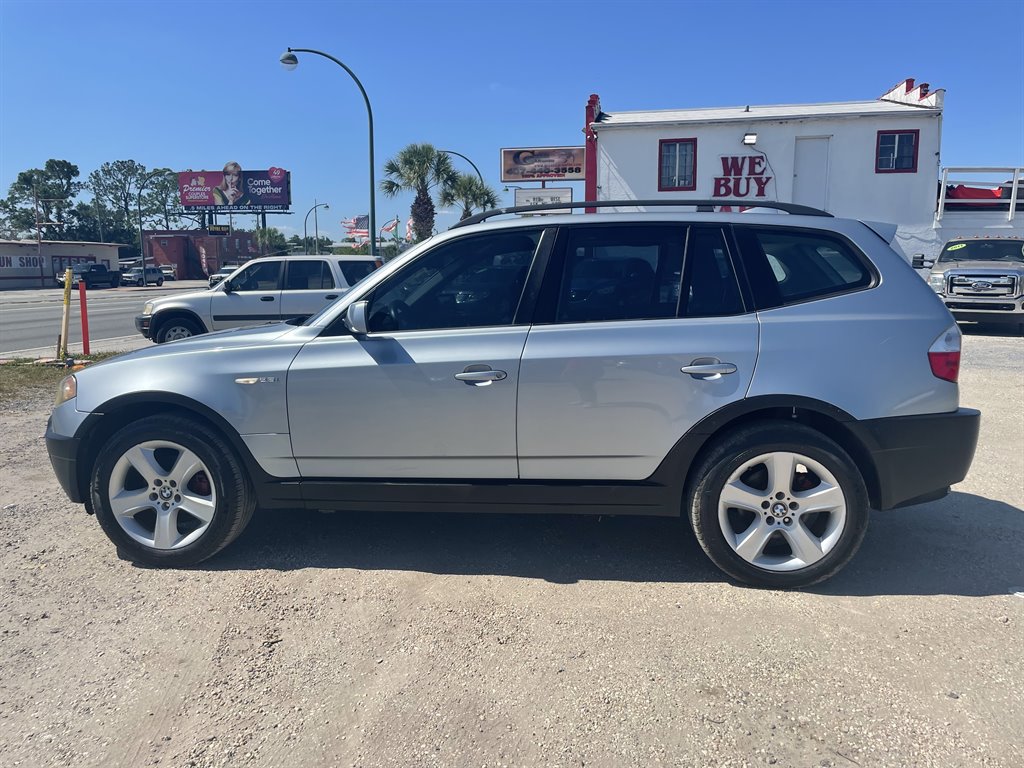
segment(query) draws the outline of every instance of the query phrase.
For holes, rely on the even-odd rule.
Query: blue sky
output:
[[[326,59],[305,55],[296,71],[286,72],[277,61],[287,46],[325,50],[345,62],[361,79],[374,109],[377,179],[384,161],[411,142],[426,142],[470,156],[499,193],[498,159],[500,147],[582,144],[583,109],[590,93],[599,93],[605,111],[862,100],[875,98],[907,76],[946,90],[942,165],[1024,165],[1024,2],[881,2],[877,0],[798,2],[509,2],[183,2],[75,2],[0,0],[0,191],[3,195],[20,170],[40,166],[50,157],[76,162],[84,177],[104,161],[132,158],[149,166],[218,170],[230,159],[249,169],[284,167],[292,172],[294,215],[270,217],[287,234],[302,233],[303,216],[316,199],[332,207],[319,215],[321,232],[340,239],[339,219],[368,212],[367,110],[348,74]],[[387,198],[377,192],[377,226],[396,214],[407,219],[411,197]],[[454,223],[455,214],[441,214],[438,228]],[[472,170],[456,157],[456,168]],[[235,223],[251,227],[250,216]]]

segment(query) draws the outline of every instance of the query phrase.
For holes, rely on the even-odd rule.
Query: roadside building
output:
[[[619,112],[603,112],[598,95],[591,96],[586,108],[586,199],[593,200],[688,198],[714,200],[736,200],[755,208],[759,201],[791,202],[823,209],[838,216],[897,224],[897,242],[908,256],[919,253],[934,257],[945,241],[958,234],[1024,235],[1024,195],[1016,192],[1024,182],[1024,168],[944,168],[939,164],[944,90],[932,91],[908,78],[874,100],[786,105]]]
[[[144,232],[147,261],[158,266],[172,265],[177,279],[206,279],[225,264],[239,264],[260,254],[252,232],[211,233],[206,230],[158,230]]]
[[[118,251],[123,245],[115,243],[101,243],[72,241],[0,240],[0,290],[49,287],[57,286],[55,275],[76,264],[86,262],[102,263],[112,270],[118,270]]]

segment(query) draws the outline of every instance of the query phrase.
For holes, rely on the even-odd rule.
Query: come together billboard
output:
[[[206,171],[195,171],[179,172],[178,177],[180,201],[182,206],[191,210],[230,211],[241,212],[287,210],[290,206],[290,174],[283,169],[274,167],[266,170],[243,171],[238,163],[228,162],[222,172]]]

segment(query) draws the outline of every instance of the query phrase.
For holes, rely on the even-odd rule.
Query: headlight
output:
[[[154,306],[153,302],[147,302],[144,306],[142,314],[145,315],[152,315],[153,311],[153,306]]]
[[[71,375],[63,379],[60,384],[55,404],[57,406],[74,398],[77,396],[77,381],[75,376]]]
[[[943,293],[945,286],[945,275],[941,273],[930,274],[928,278],[929,285],[938,293]]]

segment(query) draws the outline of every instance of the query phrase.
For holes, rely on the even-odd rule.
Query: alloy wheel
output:
[[[108,487],[110,509],[121,528],[135,541],[145,546],[160,550],[176,550],[195,542],[204,534],[213,520],[217,504],[217,496],[208,468],[194,452],[176,443],[162,440],[153,440],[137,444],[124,452],[114,465]]]
[[[760,455],[745,462],[733,472],[721,490],[718,506],[719,523],[727,543],[741,557],[755,567],[774,572],[788,572],[811,566],[827,555],[838,543],[843,533],[847,517],[847,499],[836,477],[821,463],[798,453],[780,451]]]

